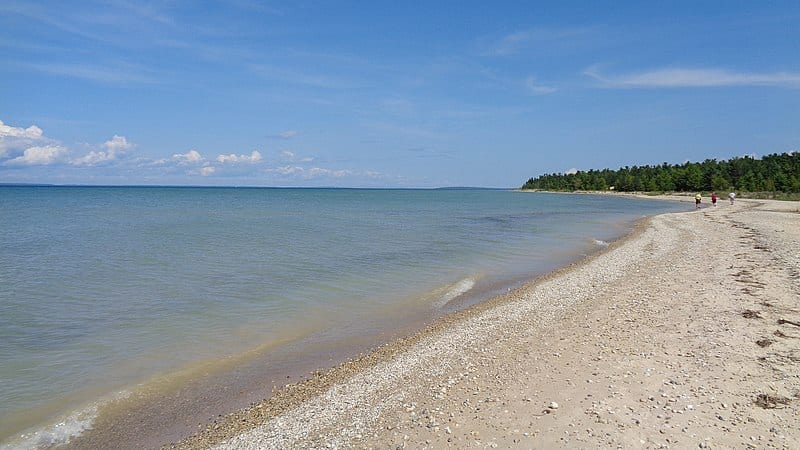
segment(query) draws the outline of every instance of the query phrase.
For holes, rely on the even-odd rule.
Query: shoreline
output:
[[[337,341],[336,352],[327,352],[318,345],[320,341],[313,335],[310,340],[313,351],[312,355],[294,345],[284,353],[268,350],[260,357],[262,347],[284,344],[271,341],[263,346],[224,358],[203,360],[175,371],[155,376],[124,386],[124,391],[95,397],[76,408],[64,408],[64,414],[46,422],[46,426],[25,429],[19,438],[7,441],[25,445],[66,442],[65,436],[71,436],[70,445],[76,448],[96,447],[113,443],[122,447],[138,446],[152,448],[183,438],[223,414],[243,408],[254,402],[268,397],[286,383],[306,378],[311,371],[329,368],[373,349],[378,343],[391,341],[399,336],[410,335],[434,320],[426,306],[429,295],[440,297],[442,288],[438,287],[421,297],[409,297],[409,305],[422,308],[424,319],[414,320],[403,326],[385,316],[381,322],[369,320],[367,327],[376,331],[368,336],[345,337]],[[634,214],[629,219],[613,224],[614,234],[583,233],[581,237],[592,236],[602,240],[587,238],[580,240],[586,249],[549,253],[546,259],[552,263],[535,271],[515,272],[503,278],[481,278],[481,271],[470,280],[481,279],[467,294],[438,305],[436,317],[490,298],[564,264],[574,261],[603,248],[604,242],[616,239],[618,234],[626,234],[632,225]],[[299,362],[305,356],[311,363]],[[449,290],[454,287],[441,285]],[[519,248],[520,241],[513,243]]]
[[[620,353],[626,339],[603,322],[619,321],[613,316],[594,318],[603,333],[574,322],[576,315],[591,317],[620,311],[625,318],[620,325],[643,327],[653,326],[619,305],[620,299],[632,301],[631,310],[642,309],[642,318],[661,319],[641,297],[659,304],[669,301],[669,290],[687,289],[685,281],[669,279],[669,272],[682,264],[673,255],[696,251],[691,243],[694,226],[717,227],[715,233],[736,232],[744,236],[720,236],[724,241],[753,239],[736,220],[762,208],[767,202],[796,212],[796,202],[741,201],[734,207],[721,206],[694,212],[663,214],[640,222],[633,233],[597,253],[486,302],[445,317],[413,335],[382,345],[373,351],[278,391],[271,399],[223,417],[198,434],[171,446],[175,448],[208,448],[226,441],[228,448],[335,446],[383,447],[392,446],[433,447],[553,445],[586,445],[594,438],[596,444],[660,445],[693,439],[695,445],[724,442],[729,433],[708,432],[701,438],[687,425],[682,432],[663,428],[678,412],[637,417],[616,426],[627,431],[602,434],[597,429],[615,429],[600,410],[605,404],[626,403],[629,411],[616,411],[619,416],[660,401],[682,407],[679,412],[705,418],[706,408],[700,398],[681,406],[685,397],[698,396],[697,390],[675,397],[652,386],[654,395],[639,396],[621,392],[616,384],[606,399],[586,392],[606,390],[590,380],[604,378],[626,385],[626,379],[639,379],[644,375],[628,369],[616,380],[611,374],[619,365],[600,367],[602,358],[588,364],[584,353],[565,344],[583,339],[582,346],[598,345],[598,336],[618,344],[599,348],[610,360]],[[762,394],[785,402],[796,422],[800,385],[796,378],[772,382],[772,390]],[[744,440],[768,436],[784,446],[799,435],[785,424],[784,414],[779,432],[762,431]],[[737,256],[734,249],[716,246],[723,254],[702,263],[762,263]],[[777,297],[783,304],[798,287],[785,273]],[[646,286],[650,276],[634,275],[628,284],[630,270],[653,270],[646,264],[659,265],[656,286]],[[723,409],[753,409],[755,393],[753,399],[723,402]],[[628,428],[642,429],[651,422],[662,423],[660,430],[630,434]],[[678,278],[697,278],[698,283],[708,282],[699,266],[696,273],[681,273]],[[567,417],[568,423],[558,425],[542,431],[544,420]],[[686,358],[669,351],[667,368],[678,365]],[[788,337],[776,340],[795,354],[797,343]],[[712,314],[696,325],[710,329],[717,322]],[[742,422],[753,427],[769,419],[751,416]],[[629,359],[652,364],[655,357],[632,354]],[[568,371],[584,372],[562,380],[553,376]],[[662,327],[654,327],[660,331],[647,342],[658,347]],[[544,372],[544,378],[531,381],[528,373]],[[522,399],[518,392],[509,396],[510,387],[530,393]],[[674,305],[659,312],[668,315],[681,308]],[[756,295],[730,291],[727,298]],[[686,221],[691,223],[676,231],[664,224],[679,225]],[[510,418],[492,409],[515,410]],[[756,357],[752,372],[766,364]],[[771,299],[769,308],[778,309],[779,300]],[[492,432],[505,423],[514,423],[500,432]],[[697,372],[697,380],[715,382]],[[653,367],[644,372],[652,383]],[[626,359],[618,362],[630,367],[636,365]],[[795,246],[797,236],[791,235],[788,242]],[[785,337],[796,330],[782,328]],[[574,397],[562,398],[564,392],[574,392]],[[578,436],[563,440],[573,430]],[[664,291],[662,284],[677,284]],[[705,367],[718,361],[703,360]],[[593,426],[583,428],[588,417]],[[774,408],[761,408],[766,415]],[[574,408],[572,402],[589,408]],[[487,410],[497,415],[485,417]],[[730,262],[721,256],[734,256]],[[740,443],[741,436],[730,436]],[[727,393],[721,388],[718,397]]]
[[[308,378],[297,383],[290,383],[275,391],[273,396],[249,407],[226,415],[210,424],[202,431],[179,442],[164,446],[164,448],[182,449],[211,448],[221,443],[227,438],[241,434],[242,429],[253,429],[266,420],[276,417],[303,405],[341,383],[347,381],[383,364],[389,364],[415,346],[425,345],[425,340],[458,326],[480,314],[512,301],[511,294],[525,289],[530,285],[540,283],[559,276],[585,264],[619,245],[627,239],[640,233],[642,225],[648,218],[637,220],[630,233],[608,243],[606,247],[564,266],[543,274],[504,294],[498,295],[464,309],[453,312],[437,318],[425,326],[399,338],[379,345],[370,351],[349,359],[340,364],[328,369],[311,371]]]

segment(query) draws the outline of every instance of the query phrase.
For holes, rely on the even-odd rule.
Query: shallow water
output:
[[[322,353],[313,349],[320,343],[363,339],[473,304],[501,290],[593,251],[623,233],[637,217],[683,208],[670,203],[616,197],[524,193],[484,190],[384,190],[116,187],[0,187],[0,441],[13,442],[24,432],[28,443],[60,442],[91,424],[98,401],[133,394],[147,381],[193,367],[207,367],[237,354],[239,366],[250,355],[282,354],[286,365],[317,367]],[[82,418],[68,416],[82,410]]]

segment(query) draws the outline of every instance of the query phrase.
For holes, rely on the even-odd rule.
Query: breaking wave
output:
[[[84,431],[92,429],[100,407],[114,401],[123,399],[129,395],[126,391],[118,393],[109,399],[96,402],[58,418],[55,423],[51,423],[22,433],[18,436],[0,444],[0,450],[22,449],[29,450],[52,447],[67,444],[71,439],[81,435]]]
[[[437,291],[434,297],[435,299],[432,303],[433,306],[438,309],[443,307],[453,300],[470,291],[474,286],[476,282],[476,277],[470,277],[461,280],[453,284],[443,287]]]

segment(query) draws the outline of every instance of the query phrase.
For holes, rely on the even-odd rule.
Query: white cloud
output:
[[[142,158],[136,161],[140,167],[155,167],[164,166],[168,164],[171,160],[163,158],[154,160],[146,158]]]
[[[292,151],[285,150],[281,152],[281,158],[289,162],[293,162],[308,163],[313,162],[314,158],[310,157],[304,157],[300,158]]]
[[[310,178],[327,177],[332,177],[339,178],[347,176],[351,174],[351,172],[346,170],[332,170],[321,168],[316,167],[309,170]]]
[[[204,177],[214,174],[217,168],[209,162],[196,150],[192,149],[185,153],[179,154],[173,154],[170,161],[160,160],[154,161],[154,165],[166,165],[170,162],[179,166],[192,166],[185,174],[193,176],[199,175]]]
[[[618,88],[669,88],[692,87],[764,86],[769,86],[789,88],[800,88],[800,73],[784,72],[762,73],[733,72],[722,69],[699,69],[669,68],[612,76],[601,75],[595,66],[584,70],[584,74],[601,82],[607,87]]]
[[[291,175],[299,173],[303,173],[304,169],[302,167],[294,166],[286,166],[278,167],[270,170],[281,175]]]
[[[69,158],[70,149],[59,142],[44,136],[43,130],[34,124],[27,128],[8,126],[0,120],[0,158],[11,158],[4,162],[8,165],[48,165],[58,163],[67,163],[77,166],[92,166],[118,159],[124,153],[135,147],[125,136],[115,135],[96,149],[81,157],[72,159]]]
[[[121,155],[130,149],[134,148],[134,144],[128,142],[125,136],[114,135],[112,139],[104,143],[103,146],[104,150],[90,152],[86,155],[80,158],[75,159],[71,163],[75,165],[84,166],[92,166],[116,160]]]
[[[257,163],[261,161],[262,157],[260,152],[256,150],[253,150],[250,155],[238,155],[234,154],[224,155],[218,155],[216,160],[221,163]]]
[[[334,170],[316,167],[308,169],[302,167],[288,165],[268,170],[285,176],[292,176],[303,179],[330,178],[340,178],[351,175],[353,172],[346,170]]]
[[[533,76],[529,76],[525,82],[525,87],[530,94],[539,95],[545,95],[553,93],[559,90],[556,88],[539,84]]]
[[[42,129],[35,125],[26,128],[9,126],[0,120],[0,158],[6,157],[21,153],[24,150],[38,143],[41,144],[50,140],[44,137]]]
[[[104,147],[110,152],[114,153],[119,152],[123,152],[131,149],[135,146],[133,144],[128,142],[125,136],[114,135],[112,139],[104,143]]]
[[[72,164],[80,166],[93,166],[105,162],[113,160],[114,158],[113,156],[105,152],[101,151],[97,152],[95,151],[91,151],[86,155],[80,158],[78,158],[72,161]]]
[[[47,145],[43,146],[36,146],[25,149],[21,156],[11,159],[5,162],[6,165],[48,165],[60,162],[67,153],[67,149],[59,145]]]
[[[172,159],[180,164],[199,164],[205,162],[205,158],[198,152],[193,149],[183,154],[173,154]]]
[[[578,169],[573,167],[564,172],[564,174],[569,175],[576,174],[578,171]]]
[[[38,126],[34,125],[27,128],[16,127],[8,126],[0,119],[0,138],[13,137],[33,139],[38,139],[43,137],[43,131]]]

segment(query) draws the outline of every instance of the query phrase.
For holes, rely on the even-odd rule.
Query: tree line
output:
[[[667,164],[626,167],[615,170],[608,169],[583,171],[568,174],[562,173],[545,174],[528,180],[521,189],[564,191],[589,190],[593,191],[612,190],[627,192],[637,191],[662,192],[736,191],[741,192],[769,192],[800,193],[800,151],[778,154],[771,154],[758,159],[746,156],[720,161],[711,158],[699,163],[688,162],[678,165]]]

